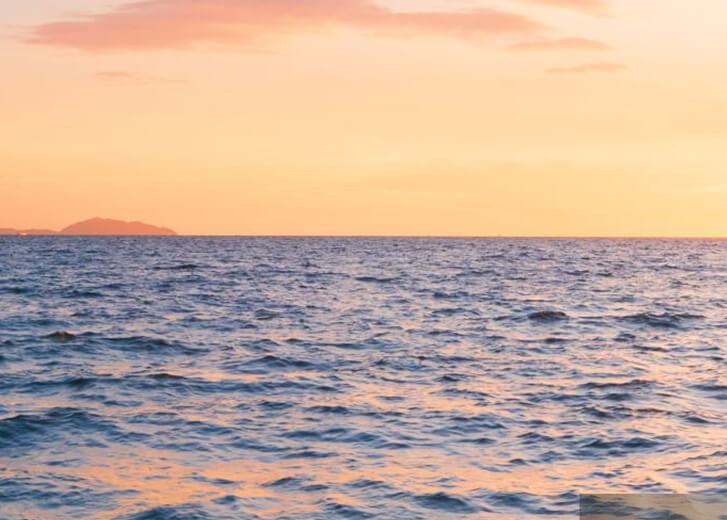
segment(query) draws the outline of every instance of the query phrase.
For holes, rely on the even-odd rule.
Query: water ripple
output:
[[[695,241],[392,239],[0,237],[0,516],[4,519],[314,519],[577,518],[579,491],[607,493],[709,492],[723,495],[727,484],[725,351],[727,343],[727,242]]]

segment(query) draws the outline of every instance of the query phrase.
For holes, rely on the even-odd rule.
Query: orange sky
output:
[[[0,104],[0,227],[59,227],[93,216],[146,221],[194,234],[319,234],[727,236],[727,2],[720,0],[391,0],[38,0],[0,3],[0,55],[4,68]]]

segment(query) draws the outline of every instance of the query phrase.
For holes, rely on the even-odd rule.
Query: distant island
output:
[[[59,231],[43,229],[29,229],[23,230],[7,228],[0,228],[0,235],[33,235],[37,236],[46,235],[81,236],[173,236],[178,234],[169,228],[160,227],[147,224],[140,222],[128,222],[119,220],[99,218],[93,218],[70,225]]]

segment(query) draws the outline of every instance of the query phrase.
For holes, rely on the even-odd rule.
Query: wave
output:
[[[559,516],[571,511],[578,506],[578,496],[574,493],[566,493],[557,497],[557,503],[560,507],[556,509],[543,506],[544,499],[540,496],[525,492],[496,492],[487,494],[485,498],[488,504],[500,510],[512,510],[525,513],[531,515],[546,516],[557,515]],[[568,508],[566,510],[562,509],[564,505]]]
[[[0,286],[0,293],[4,293],[16,295],[28,295],[34,293],[35,291],[33,288],[25,286]]]
[[[402,449],[410,447],[408,444],[404,443],[390,441],[380,434],[366,431],[357,431],[352,429],[339,427],[324,429],[308,429],[294,430],[283,435],[288,439],[312,442],[349,444],[358,445],[364,445],[373,449]]]
[[[580,385],[580,388],[588,390],[589,389],[598,389],[602,390],[607,389],[622,389],[637,390],[651,387],[655,385],[655,381],[640,379],[634,379],[632,380],[615,382],[611,381],[600,382],[598,381],[591,381]]]
[[[289,460],[293,459],[326,459],[339,456],[336,452],[324,451],[320,451],[309,449],[303,449],[303,450],[288,452],[282,457]]]
[[[310,493],[314,493],[327,491],[330,487],[326,485],[313,483],[313,479],[309,477],[285,477],[263,484],[263,487],[278,489],[282,489],[288,491],[292,491]]]
[[[706,393],[713,399],[721,401],[727,401],[727,385],[714,382],[710,383],[702,383],[691,386],[695,389]]]
[[[318,367],[315,364],[304,360],[280,357],[270,354],[259,358],[246,362],[239,366],[239,368],[251,368],[265,370],[273,369],[276,370],[307,370]],[[238,366],[236,364],[232,366]]]
[[[324,508],[329,515],[334,515],[337,517],[355,520],[361,520],[365,519],[376,518],[376,515],[367,512],[346,504],[342,504],[332,500],[325,501]]]
[[[104,293],[97,291],[85,289],[74,289],[63,293],[63,297],[67,299],[72,299],[76,300],[81,299],[89,299],[102,298],[106,296]]]
[[[204,354],[207,349],[188,346],[178,342],[171,341],[166,339],[144,336],[129,336],[127,337],[106,337],[98,339],[101,343],[109,345],[118,350],[135,353],[147,353],[152,354],[175,355],[179,354],[188,356]]]
[[[57,342],[68,342],[76,340],[79,337],[75,334],[64,331],[58,331],[48,335],[47,338]]]
[[[201,506],[194,504],[185,504],[187,505],[160,507],[151,509],[127,516],[119,517],[119,520],[215,520],[217,517],[205,511]]]
[[[700,320],[704,318],[702,314],[679,313],[670,313],[666,312],[662,313],[643,312],[635,314],[623,316],[619,318],[622,321],[639,325],[644,325],[657,328],[680,328],[685,322],[690,321]]]
[[[607,440],[600,438],[588,439],[581,442],[578,450],[582,455],[586,455],[592,457],[598,457],[600,453],[606,453],[610,456],[616,456],[636,452],[641,452],[651,450],[663,446],[666,437],[630,437],[632,438],[613,440]]]
[[[205,268],[205,266],[197,264],[191,263],[184,263],[180,264],[160,266],[154,266],[152,270],[161,271],[189,271],[201,269]]]
[[[27,447],[46,442],[55,435],[63,435],[67,437],[85,433],[93,434],[97,433],[106,434],[115,432],[116,428],[111,421],[99,415],[76,408],[53,408],[42,413],[30,414],[22,414],[0,420],[0,448],[5,449]]]
[[[462,497],[444,492],[437,492],[428,494],[414,495],[413,500],[419,505],[427,509],[435,510],[453,514],[466,515],[488,510],[474,505]]]
[[[358,276],[353,278],[357,281],[366,283],[385,284],[392,283],[397,281],[400,279],[397,277],[387,277],[365,276]]]
[[[353,413],[349,407],[337,405],[320,405],[318,406],[313,406],[305,408],[304,407],[304,411],[315,414],[322,414],[341,415],[343,416],[350,415]]]
[[[560,311],[546,310],[541,311],[537,311],[529,314],[527,317],[529,320],[546,323],[553,322],[564,321],[569,319],[569,316],[564,312]]]

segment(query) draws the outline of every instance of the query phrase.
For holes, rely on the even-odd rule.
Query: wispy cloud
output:
[[[165,83],[167,84],[182,83],[184,82],[181,80],[151,75],[140,74],[127,71],[104,71],[96,73],[96,77],[106,81],[120,83]]]
[[[515,44],[508,48],[511,50],[524,52],[533,51],[567,50],[582,51],[608,51],[613,49],[608,44],[592,39],[577,37],[555,39],[527,41]]]
[[[573,66],[549,68],[544,71],[547,73],[557,75],[573,75],[595,73],[601,73],[618,72],[626,70],[628,68],[626,65],[618,63],[590,63]]]
[[[575,10],[591,14],[604,14],[607,9],[607,4],[606,0],[520,0],[520,1],[532,4],[536,4],[553,7]]]
[[[117,51],[182,48],[200,45],[230,45],[258,48],[281,36],[343,27],[397,37],[436,36],[478,40],[496,35],[535,35],[541,31],[542,25],[527,16],[491,9],[474,9],[452,12],[398,12],[366,0],[137,0],[105,13],[78,17],[74,19],[44,24],[33,28],[28,40],[32,43],[74,48],[86,51]]]

